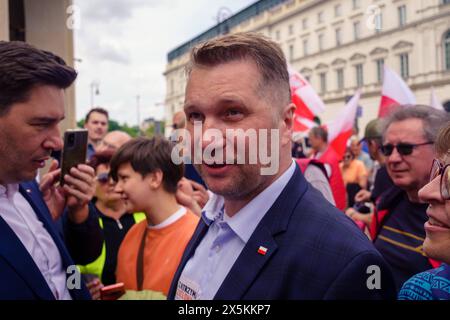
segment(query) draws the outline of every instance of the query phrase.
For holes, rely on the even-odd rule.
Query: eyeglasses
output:
[[[390,156],[395,148],[399,154],[403,156],[412,154],[414,148],[420,146],[433,144],[433,142],[428,141],[430,142],[419,143],[421,144],[400,143],[396,145],[390,144],[382,145],[380,148],[381,152],[386,156]]]
[[[444,200],[450,200],[450,164],[444,165],[443,165],[436,159],[434,159],[432,165],[430,173],[430,181],[434,180],[434,179],[440,175],[441,175],[440,184],[440,189],[441,195]]]
[[[344,155],[344,160],[348,160],[352,159],[352,156],[350,155]]]
[[[101,184],[105,184],[109,182],[109,173],[107,172],[103,172],[105,173],[99,173],[101,174],[97,175],[96,180]]]

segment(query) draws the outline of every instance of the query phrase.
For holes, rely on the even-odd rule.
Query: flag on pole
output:
[[[384,73],[382,91],[382,95],[379,110],[378,116],[382,118],[386,116],[396,107],[400,105],[409,104],[416,104],[416,100],[414,94],[400,76],[391,69],[384,65]]]
[[[328,124],[326,125],[328,132],[328,142],[331,147],[335,150],[338,155],[339,159],[343,157],[347,144],[348,139],[352,136],[353,132],[353,128],[356,118],[358,105],[361,93],[358,89],[353,96],[348,102],[340,114],[340,116]]]
[[[441,110],[442,110],[443,112],[444,108],[437,96],[435,92],[434,87],[431,88],[430,97],[430,104],[434,109]]]
[[[294,119],[293,128],[293,132],[304,132],[309,130],[314,127],[318,125],[317,123],[306,118],[304,118],[294,113]]]
[[[321,99],[310,84],[300,73],[296,72],[293,68],[289,67],[288,69],[289,73],[290,85],[292,98],[292,102],[297,106],[295,113],[298,119],[306,119],[313,120],[314,117],[325,110],[325,105]],[[302,125],[296,128],[301,131]],[[294,125],[294,131],[296,129]]]

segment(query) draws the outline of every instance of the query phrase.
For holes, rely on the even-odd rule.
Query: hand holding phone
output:
[[[60,185],[63,186],[65,182],[64,177],[65,175],[70,173],[70,169],[86,162],[87,147],[88,135],[88,131],[85,129],[75,129],[71,130],[67,130],[64,135],[64,145],[62,153],[61,168]]]

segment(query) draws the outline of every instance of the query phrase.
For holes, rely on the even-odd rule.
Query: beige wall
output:
[[[311,83],[318,92],[320,88],[319,73],[326,72],[327,82],[327,91],[321,95],[328,108],[320,115],[323,121],[328,121],[336,117],[345,105],[345,97],[354,93],[356,89],[356,76],[355,65],[362,62],[364,73],[364,82],[360,104],[363,108],[363,116],[359,121],[359,127],[363,129],[366,123],[377,116],[381,87],[377,82],[376,59],[383,58],[386,64],[400,74],[400,54],[409,53],[410,76],[406,81],[415,94],[418,103],[430,104],[429,89],[433,86],[438,97],[444,102],[450,100],[450,70],[444,70],[443,36],[450,28],[450,5],[442,5],[440,0],[421,1],[417,0],[359,0],[359,8],[352,8],[352,1],[330,0],[292,0],[252,18],[231,30],[231,32],[256,31],[266,35],[279,43],[290,63],[296,70],[311,77]],[[167,63],[165,75],[167,84],[166,103],[167,122],[170,126],[172,114],[182,108],[186,79],[180,76],[188,58],[188,53]],[[382,14],[382,31],[377,33],[366,26],[368,17],[366,13],[368,5],[378,5]],[[344,90],[337,90],[336,68],[344,68]],[[398,8],[405,4],[407,14],[406,25],[399,27]],[[355,40],[353,34],[353,24],[357,21],[361,22],[360,38]],[[342,31],[342,43],[337,47],[335,31],[339,27]],[[337,4],[341,6],[341,15],[336,17],[334,8]],[[324,36],[323,49],[319,50],[319,34]],[[304,55],[303,40],[308,40],[308,54]],[[318,13],[323,12],[323,22],[318,22]],[[307,27],[303,27],[303,19],[307,19]],[[294,47],[292,57],[290,47]]]
[[[66,20],[68,16],[66,13],[66,8],[72,4],[72,0],[25,0],[26,41],[36,47],[50,51],[62,57],[69,65],[73,66],[74,60],[73,32],[66,25]],[[66,92],[66,117],[61,126],[63,130],[70,128],[75,128],[76,124],[75,111],[75,90],[73,85]]]
[[[9,40],[9,17],[8,4],[8,0],[0,0],[0,40]]]

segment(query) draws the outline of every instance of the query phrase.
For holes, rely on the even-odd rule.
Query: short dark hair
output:
[[[13,104],[27,101],[32,89],[38,86],[46,85],[55,86],[61,89],[65,89],[73,83],[77,76],[77,72],[72,68],[66,65],[65,61],[61,58],[50,52],[38,49],[24,42],[16,41],[7,42],[5,41],[0,41],[0,116],[5,115]]]
[[[92,108],[87,114],[85,118],[85,122],[86,124],[89,120],[90,115],[95,112],[98,113],[105,115],[108,120],[109,118],[109,116],[108,111],[100,107],[95,107],[97,108]]]
[[[182,178],[184,174],[184,164],[176,165],[171,159],[172,150],[175,145],[163,137],[157,136],[150,139],[142,137],[135,138],[127,142],[116,152],[111,161],[110,166],[110,174],[114,181],[118,181],[118,170],[121,165],[129,163],[133,169],[144,177],[148,174],[160,169],[163,174],[162,183],[165,190],[170,193],[176,193],[178,183]]]
[[[328,133],[326,129],[320,126],[316,126],[318,127],[313,127],[310,131],[312,135],[323,140],[325,142],[329,141],[328,140]]]
[[[90,166],[96,170],[98,166],[102,164],[109,165],[114,154],[114,150],[104,150],[106,151],[97,152],[92,156],[88,163],[89,167]]]
[[[261,80],[258,87],[260,94],[268,98],[275,98],[278,103],[291,103],[291,96],[289,80],[289,74],[287,68],[287,62],[282,50],[278,44],[263,35],[255,33],[237,33],[223,36],[203,42],[192,49],[191,53],[190,62],[187,67],[188,75],[195,66],[201,66],[214,67],[226,63],[235,61],[248,60],[254,62],[261,75]],[[267,91],[267,86],[273,89]]]

